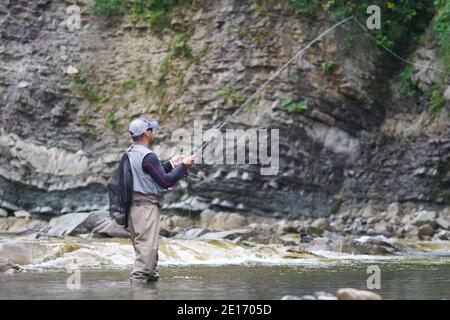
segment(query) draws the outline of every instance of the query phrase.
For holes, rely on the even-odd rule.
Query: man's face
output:
[[[147,140],[147,144],[150,145],[152,143],[153,137],[153,133],[152,129],[148,129],[145,133],[145,135]]]

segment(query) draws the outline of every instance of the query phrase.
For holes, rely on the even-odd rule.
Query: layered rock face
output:
[[[160,123],[153,149],[164,158],[171,156],[175,142],[170,139],[175,129],[183,128],[192,133],[194,120],[201,120],[204,130],[213,127],[223,120],[279,67],[317,35],[336,22],[324,17],[314,22],[308,22],[276,5],[264,13],[251,1],[195,1],[174,18],[169,29],[157,32],[144,23],[132,24],[128,16],[105,19],[95,17],[89,11],[89,1],[78,1],[81,8],[81,29],[70,31],[66,23],[68,6],[76,1],[39,0],[31,1],[10,1],[0,3],[0,111],[1,115],[0,158],[0,208],[48,214],[100,210],[107,206],[106,184],[129,141],[126,128],[130,119],[139,115],[158,119]],[[266,176],[260,174],[261,165],[198,165],[195,169],[203,180],[190,183],[188,197],[183,187],[167,196],[168,207],[176,211],[190,203],[195,211],[210,209],[250,212],[273,217],[327,216],[353,206],[363,205],[369,201],[386,206],[392,202],[407,202],[427,206],[450,205],[450,137],[447,100],[439,114],[430,114],[421,98],[417,104],[398,94],[396,76],[399,69],[398,62],[379,52],[366,34],[357,32],[349,25],[345,25],[325,37],[286,69],[250,107],[228,124],[227,128],[258,128],[279,129],[279,168],[276,175]],[[415,62],[440,65],[432,46],[424,45],[414,53]],[[423,72],[418,68],[411,78],[420,88],[428,88],[438,76],[431,71]],[[187,54],[176,52],[177,44],[189,49]],[[304,107],[300,111],[288,107],[299,103]]]

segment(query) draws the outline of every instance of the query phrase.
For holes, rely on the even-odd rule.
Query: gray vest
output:
[[[130,161],[133,177],[133,191],[138,192],[144,194],[149,194],[154,195],[161,196],[167,191],[157,184],[149,174],[143,171],[143,160],[145,156],[152,152],[149,148],[141,144],[133,143],[127,151]]]

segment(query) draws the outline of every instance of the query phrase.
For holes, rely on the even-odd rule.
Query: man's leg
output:
[[[157,262],[159,229],[159,208],[155,205],[146,205],[144,206],[132,206],[130,213],[130,228],[131,236],[136,256],[132,272],[130,276],[131,280],[145,281],[150,280],[156,280],[155,274]]]

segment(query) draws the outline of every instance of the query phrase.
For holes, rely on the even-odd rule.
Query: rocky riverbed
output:
[[[271,263],[285,263],[315,261],[322,262],[337,258],[344,259],[353,256],[381,256],[394,258],[417,253],[432,251],[437,254],[448,254],[450,247],[449,208],[438,211],[421,208],[411,212],[407,206],[392,202],[385,212],[379,212],[371,204],[359,211],[351,211],[326,218],[308,218],[293,220],[267,218],[239,213],[205,211],[193,216],[166,214],[161,215],[160,249],[163,263],[172,264],[218,264],[241,263],[250,260]],[[129,233],[110,219],[107,212],[101,211],[70,213],[45,221],[22,211],[0,218],[1,241],[0,252],[4,271],[15,272],[27,265],[34,265],[63,267],[79,254],[78,265],[91,267],[131,265],[133,258],[133,253],[129,240]]]

